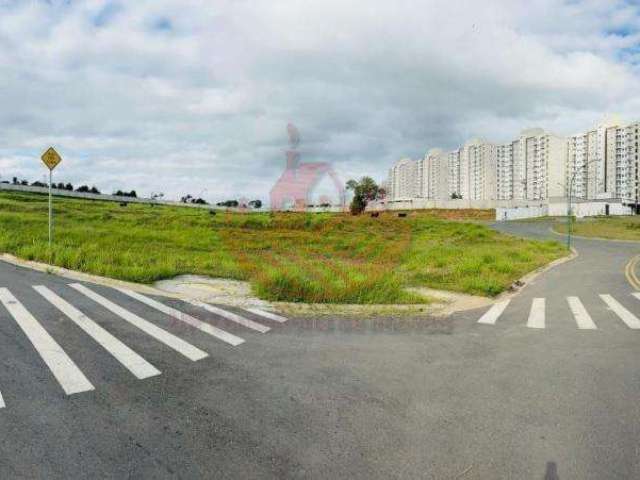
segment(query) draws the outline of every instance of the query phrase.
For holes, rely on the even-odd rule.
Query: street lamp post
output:
[[[574,183],[576,175],[578,170],[574,168],[571,178],[567,194],[567,247],[570,251],[571,247],[572,221],[572,196]],[[597,159],[593,159],[589,161],[584,165],[585,170],[593,162],[597,161]]]

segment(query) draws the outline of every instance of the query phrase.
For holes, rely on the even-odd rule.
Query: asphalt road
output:
[[[632,328],[640,314],[640,305],[624,275],[625,266],[640,250],[640,245],[576,239],[579,257],[540,276],[500,312],[481,309],[443,319],[381,319],[377,320],[295,319],[282,323],[245,310],[234,312],[271,330],[263,333],[194,305],[163,299],[163,303],[193,316],[175,318],[121,292],[101,286],[71,287],[69,280],[0,263],[0,391],[4,408],[0,408],[0,478],[245,478],[615,479],[640,478],[640,371],[640,331]],[[496,228],[527,235],[549,235],[546,223],[507,223]],[[211,324],[245,341],[241,344],[208,329]],[[566,297],[576,297],[580,305],[571,310]]]

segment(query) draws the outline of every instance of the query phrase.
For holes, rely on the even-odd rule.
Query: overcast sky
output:
[[[0,0],[0,181],[17,176],[40,181],[45,172],[38,157],[51,143],[65,158],[56,175],[59,180],[95,185],[107,192],[123,187],[145,194],[161,191],[173,198],[188,192],[214,201],[242,196],[267,200],[270,187],[282,171],[287,144],[286,123],[295,122],[301,134],[300,150],[305,161],[331,161],[344,179],[367,174],[382,179],[393,162],[402,156],[419,157],[432,147],[452,149],[474,135],[500,142],[513,138],[522,128],[540,126],[563,135],[587,129],[608,113],[620,113],[625,120],[640,119],[640,9],[630,1],[602,0],[480,0],[228,0],[28,1]]]

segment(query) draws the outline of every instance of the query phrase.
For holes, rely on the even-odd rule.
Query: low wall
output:
[[[518,200],[470,200],[466,199],[444,200],[412,199],[403,200],[387,201],[383,203],[376,203],[370,206],[370,210],[403,210],[426,209],[480,209],[484,210],[489,209],[523,207],[528,206],[533,202]]]
[[[496,221],[505,221],[539,217],[548,216],[548,205],[533,205],[535,206],[530,206],[506,208],[496,208]]]
[[[581,201],[572,203],[572,214],[579,218],[591,216],[603,216],[607,215],[616,216],[632,215],[634,212],[632,207],[624,205],[622,202],[616,201],[606,202],[608,201]],[[567,216],[567,203],[566,202],[555,202],[549,204],[549,216]]]

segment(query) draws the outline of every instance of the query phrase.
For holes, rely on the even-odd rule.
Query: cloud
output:
[[[639,108],[640,11],[631,1],[566,1],[554,0],[474,2],[459,0],[399,0],[394,2],[283,0],[143,0],[132,2],[99,0],[30,2],[0,1],[0,176],[42,177],[38,156],[52,143],[66,158],[56,175],[63,181],[95,184],[104,191],[133,188],[143,193],[162,191],[175,198],[188,192],[216,200],[242,196],[266,199],[283,166],[287,145],[286,124],[293,121],[301,130],[303,159],[332,161],[344,178],[368,174],[382,178],[393,161],[404,156],[418,157],[432,147],[454,148],[473,135],[506,142],[525,127],[539,125],[565,135],[586,129],[606,113],[618,112],[631,121]]]

